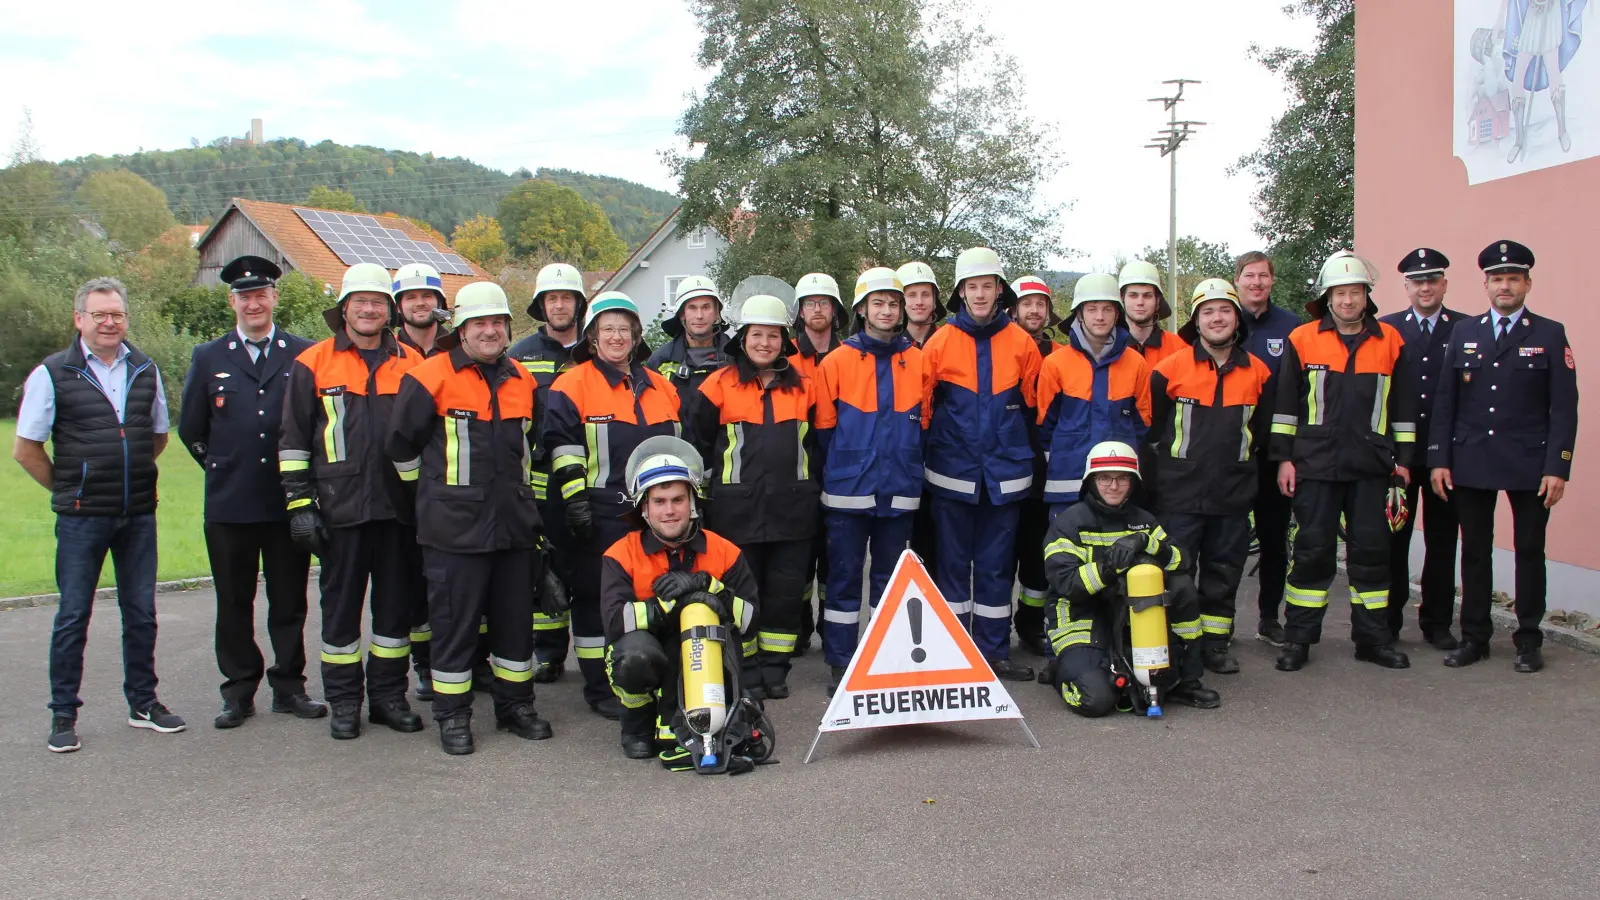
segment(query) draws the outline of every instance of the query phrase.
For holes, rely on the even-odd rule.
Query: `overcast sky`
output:
[[[53,159],[178,147],[248,130],[251,117],[264,118],[266,134],[465,156],[500,170],[553,166],[618,176],[674,191],[658,151],[677,145],[673,132],[686,95],[706,81],[693,61],[700,36],[685,4],[662,0],[594,0],[590,2],[278,0],[267,6],[224,2],[140,4],[86,0],[70,7],[31,0],[0,0],[0,136],[8,150],[27,106],[44,156]],[[1226,168],[1259,143],[1286,100],[1279,82],[1246,56],[1249,44],[1309,46],[1315,29],[1281,13],[1285,0],[1048,0],[973,0],[989,27],[1015,55],[1035,115],[1060,135],[1068,165],[1047,188],[1048,201],[1071,204],[1061,237],[1082,255],[1057,262],[1063,267],[1107,269],[1115,257],[1167,239],[1168,163],[1143,145],[1166,121],[1156,97],[1168,77],[1198,78],[1180,112],[1208,124],[1179,153],[1179,229],[1242,251],[1256,245],[1248,176],[1228,177]]]

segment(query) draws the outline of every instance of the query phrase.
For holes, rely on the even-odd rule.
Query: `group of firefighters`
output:
[[[1416,443],[1447,391],[1481,388],[1407,351],[1414,339],[1376,316],[1372,264],[1344,251],[1322,265],[1307,322],[1271,301],[1272,261],[1257,252],[1239,258],[1233,278],[1201,281],[1178,334],[1161,328],[1173,311],[1155,267],[1142,261],[1079,279],[1063,321],[1042,278],[1007,279],[997,253],[982,246],[960,253],[948,292],[925,263],[866,269],[847,295],[829,274],[806,274],[787,297],[758,293],[731,307],[709,278],[684,279],[662,323],[671,340],[651,354],[635,302],[613,290],[591,297],[574,266],[544,266],[527,313],[543,325],[513,346],[508,296],[492,281],[461,286],[448,310],[441,276],[425,266],[352,265],[326,318],[333,336],[300,352],[287,372],[277,459],[295,546],[321,557],[322,674],[333,738],[357,738],[364,699],[370,721],[408,732],[425,727],[405,699],[412,666],[448,754],[472,753],[472,691],[489,690],[498,727],[533,741],[552,736],[533,704],[533,684],[560,680],[571,644],[589,707],[619,724],[626,756],[670,761],[684,754],[671,729],[677,609],[705,602],[743,650],[739,685],[756,702],[788,698],[791,662],[819,637],[833,692],[856,650],[864,597],[875,608],[902,548],[915,548],[998,678],[1032,681],[1035,670],[1012,659],[1012,631],[1071,709],[1095,717],[1125,704],[1114,682],[1126,571],[1143,562],[1164,568],[1174,674],[1166,698],[1203,709],[1221,704],[1203,673],[1234,674],[1235,597],[1255,535],[1260,549],[1260,638],[1281,648],[1277,669],[1300,670],[1318,639],[1344,539],[1356,658],[1392,669],[1410,665],[1396,645],[1409,586],[1403,557],[1424,451]],[[1552,379],[1551,400],[1573,408],[1548,447],[1564,480],[1576,426],[1576,388],[1564,333],[1551,334],[1551,349],[1509,358]],[[1424,636],[1461,666],[1487,655],[1487,610],[1463,612],[1464,645],[1449,637],[1450,609],[1425,577]],[[1436,416],[1433,520],[1456,485],[1487,492],[1491,524],[1495,484],[1451,483],[1448,431],[1440,453]],[[1481,257],[1493,300],[1497,273],[1529,274],[1533,254],[1509,241]],[[1419,249],[1400,264],[1410,293],[1442,279],[1443,254]],[[1467,373],[1497,359],[1487,343],[1427,345]],[[1537,619],[1517,634],[1519,671],[1537,668]],[[245,276],[234,289],[257,290],[269,262],[246,257]],[[362,617],[370,585],[371,635],[362,654]],[[225,705],[219,728],[253,713]],[[633,458],[654,437],[647,466]]]

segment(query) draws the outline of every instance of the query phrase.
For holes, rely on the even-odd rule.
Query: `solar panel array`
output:
[[[347,266],[363,262],[376,263],[393,270],[411,263],[427,263],[443,274],[473,276],[474,272],[468,262],[453,252],[442,249],[428,241],[416,241],[400,230],[385,227],[372,216],[295,207],[294,211]]]

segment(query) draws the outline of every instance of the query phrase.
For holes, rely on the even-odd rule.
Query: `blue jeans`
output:
[[[157,527],[154,513],[129,517],[57,515],[56,579],[61,597],[52,632],[49,668],[52,695],[49,707],[55,715],[74,717],[82,702],[78,694],[83,674],[83,657],[96,588],[107,552],[112,556],[123,626],[124,691],[131,709],[143,710],[156,700],[157,678],[153,667],[157,627],[154,598],[157,567]]]

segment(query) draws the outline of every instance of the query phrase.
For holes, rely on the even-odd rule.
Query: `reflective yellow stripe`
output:
[[[1093,562],[1087,562],[1079,568],[1079,575],[1089,593],[1097,593],[1104,589],[1105,585],[1101,578],[1097,564]]]
[[[1375,401],[1372,419],[1372,430],[1376,433],[1381,435],[1388,432],[1388,401],[1391,385],[1391,376],[1380,374],[1376,376],[1378,381],[1375,393]]]
[[[1383,590],[1359,592],[1352,586],[1349,591],[1352,604],[1360,605],[1370,610],[1386,609],[1388,605],[1388,590]]]
[[[1183,640],[1193,640],[1199,637],[1201,633],[1201,626],[1198,619],[1169,623],[1169,630]]]
[[[1416,435],[1414,431],[1397,431],[1393,434],[1393,440],[1397,443],[1416,443]]]
[[[1253,441],[1253,434],[1251,428],[1251,422],[1256,406],[1252,405],[1244,405],[1243,410],[1242,439],[1240,447],[1239,461],[1245,462],[1250,460],[1250,452]]]
[[[302,498],[300,499],[292,500],[287,503],[286,510],[294,510],[302,507],[309,506],[312,502],[310,498]]]
[[[552,472],[559,472],[560,470],[569,466],[577,466],[582,467],[586,466],[586,461],[585,457],[573,455],[556,456],[551,466]]]
[[[369,653],[373,656],[384,658],[396,659],[405,658],[410,655],[410,650],[409,643],[403,647],[386,647],[374,643],[369,646]]]
[[[449,682],[441,681],[435,676],[432,681],[433,690],[437,693],[452,695],[458,695],[470,693],[472,689],[472,683],[469,676],[466,682]]]
[[[1233,621],[1231,617],[1203,615],[1200,618],[1201,629],[1207,634],[1227,635],[1232,632]]]
[[[555,372],[556,363],[554,361],[542,360],[521,361],[522,366],[531,374],[547,374]]]
[[[1056,554],[1065,552],[1082,561],[1088,562],[1091,555],[1088,549],[1079,547],[1067,538],[1062,538],[1048,544],[1044,554],[1046,559]]]
[[[562,499],[569,500],[574,496],[585,490],[585,481],[576,479],[563,485],[561,491]]]
[[[758,633],[758,647],[762,652],[777,653],[793,653],[798,641],[798,635],[791,633],[783,633],[762,631]]]
[[[743,432],[742,423],[730,423],[726,425],[727,437],[727,445],[723,453],[722,484],[740,484],[742,463],[740,452],[743,441]]]
[[[1187,457],[1187,443],[1186,436],[1190,420],[1192,416],[1192,404],[1184,403],[1177,403],[1174,410],[1174,437],[1171,447],[1171,454],[1174,458],[1183,459]]]
[[[1310,608],[1317,608],[1326,607],[1328,603],[1326,590],[1303,589],[1287,584],[1284,596],[1287,603],[1298,606]]]
[[[551,616],[535,611],[532,615],[532,630],[537,631],[543,631],[562,630],[568,627],[570,622],[570,613],[563,613],[557,616]]]
[[[1327,373],[1323,370],[1308,370],[1308,392],[1307,396],[1308,412],[1306,424],[1311,425],[1318,425],[1322,424],[1324,400],[1323,396]]]
[[[797,475],[799,480],[804,481],[809,480],[809,457],[805,447],[805,440],[809,432],[809,422],[800,422],[798,428],[798,458]]]
[[[448,417],[445,421],[445,430],[446,444],[445,448],[446,464],[445,482],[449,485],[463,485],[471,483],[470,464],[470,420],[464,418]]]
[[[343,461],[345,457],[344,416],[345,409],[344,394],[322,396],[326,421],[323,432],[325,456],[329,462]]]
[[[295,471],[303,471],[309,469],[309,461],[305,460],[280,460],[279,465],[280,473]]]

